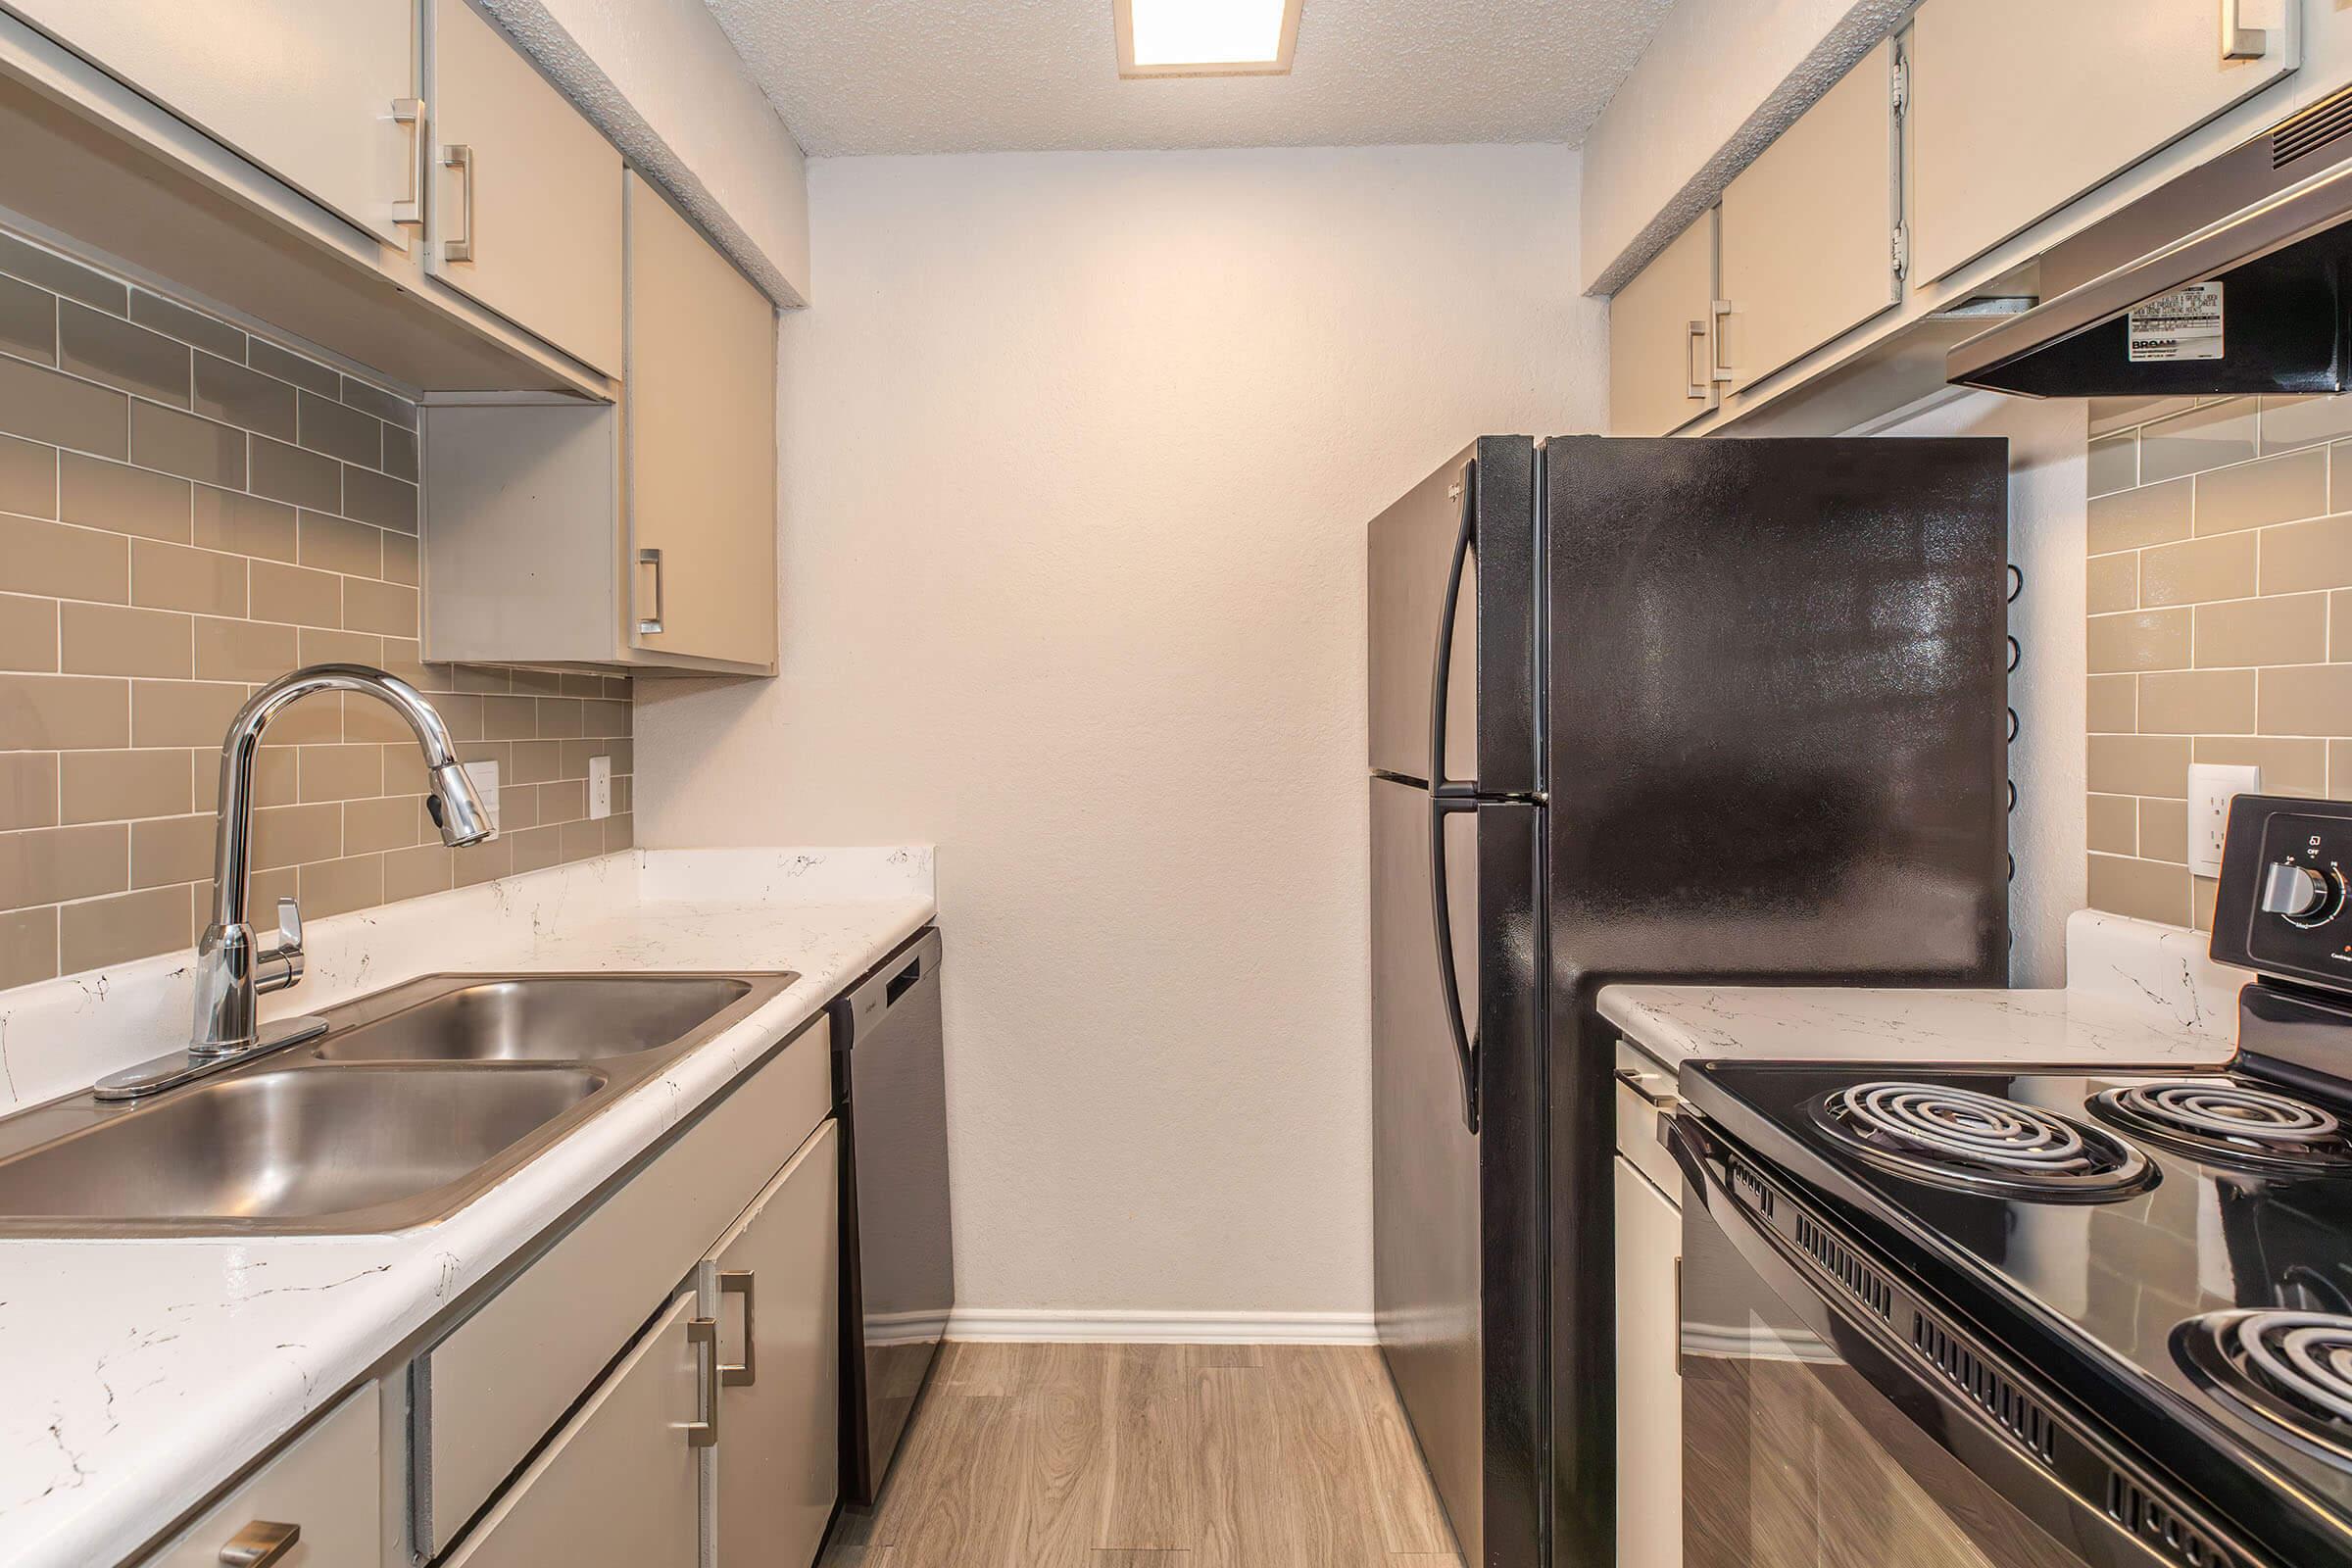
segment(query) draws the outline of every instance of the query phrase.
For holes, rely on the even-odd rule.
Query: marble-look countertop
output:
[[[298,990],[266,999],[265,1014],[324,1007],[429,972],[487,970],[798,970],[802,979],[731,1029],[685,1054],[446,1221],[398,1234],[337,1238],[0,1240],[0,1560],[24,1568],[84,1568],[121,1561],[311,1413],[337,1398],[412,1332],[649,1146],[935,914],[929,849],[897,850],[633,852],[307,925],[310,976]],[[170,1045],[190,1015],[185,959],[157,959],[0,994],[0,1110],[55,1097]]]
[[[2227,1061],[2234,1051],[2235,990],[2251,976],[2211,963],[2196,933],[2083,910],[2069,921],[2069,986],[2043,990],[1617,985],[1599,992],[1597,1009],[1642,1051],[1670,1068],[1693,1059],[1825,1060],[1973,1063],[2138,1063],[2175,1067]]]

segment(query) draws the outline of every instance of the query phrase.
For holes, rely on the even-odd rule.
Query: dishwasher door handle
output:
[[[858,1041],[878,1026],[886,1014],[938,967],[944,950],[940,932],[932,928],[907,949],[902,951],[848,995],[845,1007],[852,1049]]]

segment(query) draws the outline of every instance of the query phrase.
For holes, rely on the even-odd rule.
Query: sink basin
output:
[[[200,1217],[312,1217],[360,1211],[449,1186],[606,1088],[607,1077],[582,1068],[549,1068],[494,1074],[445,1070],[273,1070],[196,1085],[0,1164],[0,1214],[142,1220]]]
[[[324,1011],[329,1033],[316,1046],[267,1054],[216,1075],[128,1103],[75,1095],[0,1119],[0,1235],[91,1236],[371,1233],[406,1229],[447,1217],[680,1056],[736,1023],[798,980],[797,974],[431,975]]]
[[[604,1059],[653,1050],[673,1043],[747,995],[752,988],[748,980],[713,976],[616,977],[534,976],[483,981],[448,991],[402,1010],[329,1035],[314,1055],[328,1061],[532,1061]]]

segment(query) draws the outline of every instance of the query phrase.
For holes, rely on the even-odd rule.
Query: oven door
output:
[[[1685,1109],[1670,1127],[1670,1144],[1685,1174],[1682,1342],[1684,1436],[1684,1561],[1687,1568],[2230,1568],[2263,1562],[2088,1428],[2054,1392],[2033,1384],[1783,1179],[1735,1150],[1705,1120]]]

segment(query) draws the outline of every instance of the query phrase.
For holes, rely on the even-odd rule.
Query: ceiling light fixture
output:
[[[1278,74],[1291,71],[1302,0],[1112,0],[1120,75],[1124,77]]]

